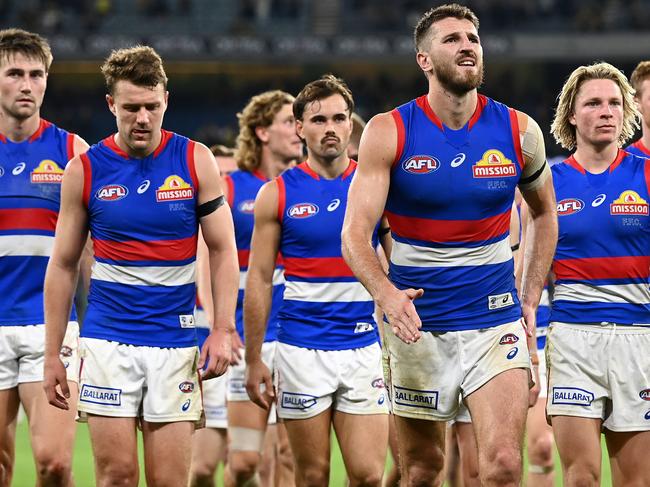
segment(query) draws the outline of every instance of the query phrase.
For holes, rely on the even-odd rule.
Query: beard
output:
[[[482,85],[484,73],[483,63],[477,59],[476,62],[477,69],[476,73],[458,73],[455,68],[455,65],[450,63],[435,63],[433,72],[436,77],[442,86],[449,91],[457,95],[463,95],[472,90],[477,88]]]

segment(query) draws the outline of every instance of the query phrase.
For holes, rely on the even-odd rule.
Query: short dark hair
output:
[[[455,3],[451,4],[446,4],[432,8],[422,15],[414,30],[414,41],[416,52],[420,50],[421,43],[426,38],[432,24],[446,18],[452,18],[470,20],[477,30],[479,29],[479,20],[475,13],[467,7]]]
[[[45,67],[45,71],[48,72],[52,62],[53,58],[49,44],[44,38],[37,34],[20,29],[11,28],[9,29],[0,30],[0,63],[17,54],[21,54],[28,58],[37,60],[42,62]]]
[[[330,96],[338,94],[342,96],[345,101],[350,115],[354,110],[354,102],[352,94],[349,88],[343,79],[338,78],[331,74],[326,74],[319,79],[311,82],[306,85],[297,96],[293,104],[293,109],[294,117],[298,120],[302,120],[306,105],[312,102],[326,98]]]
[[[140,46],[135,47],[113,50],[102,66],[101,71],[104,76],[108,92],[113,95],[116,83],[121,80],[128,81],[138,86],[142,86],[152,88],[156,87],[160,82],[166,90],[168,80],[163,67],[162,59],[154,49],[148,46]]]

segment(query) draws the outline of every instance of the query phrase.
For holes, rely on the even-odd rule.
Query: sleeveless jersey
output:
[[[643,143],[641,139],[640,139],[635,142],[629,145],[625,150],[629,153],[645,158],[650,158],[650,150]]]
[[[242,341],[244,340],[243,312],[243,303],[251,241],[254,224],[254,204],[257,194],[261,188],[268,180],[259,172],[252,172],[237,170],[224,178],[228,189],[228,201],[232,211],[240,272],[240,277],[236,313],[236,327]],[[284,278],[282,265],[277,265],[273,277],[272,303],[264,342],[277,340],[278,322],[277,314],[282,303],[282,297],[284,290]]]
[[[523,164],[516,111],[479,94],[476,112],[462,129],[454,130],[445,127],[432,110],[425,95],[392,111],[398,133],[397,153],[393,165],[385,212],[390,224],[393,243],[389,276],[398,289],[422,288],[425,294],[414,302],[425,331],[449,331],[487,328],[514,321],[522,317],[514,279],[514,267],[509,240],[509,227],[515,189],[520,180]]]
[[[46,121],[41,118],[38,130],[24,142],[15,143],[0,134],[0,293],[3,305],[0,310],[0,325],[31,325],[44,323],[43,288],[46,269],[53,245],[55,230],[60,204],[60,190],[64,169],[73,155],[74,135]],[[71,319],[76,320],[74,306]]]
[[[553,267],[556,281],[555,285],[551,320],[556,322],[577,323],[595,323],[610,322],[627,325],[636,324],[650,324],[650,292],[649,288],[650,250],[650,222],[649,209],[650,161],[620,150],[616,159],[604,173],[590,174],[571,157],[562,163],[552,167],[554,184],[558,203],[559,237]]]
[[[131,158],[117,146],[112,136],[93,146],[82,158],[84,169],[84,201],[87,206],[96,262],[92,271],[88,308],[81,336],[115,341],[132,345],[166,347],[187,347],[197,345],[193,311],[195,300],[195,262],[197,243],[198,218],[196,213],[198,181],[194,165],[194,141],[170,132],[162,131],[161,144],[151,155],[141,159]]]
[[[277,338],[281,342],[300,347],[324,350],[339,350],[365,347],[378,341],[377,327],[373,317],[374,303],[370,295],[356,278],[342,257],[341,248],[341,233],[347,201],[348,189],[357,163],[350,161],[348,168],[337,178],[329,180],[318,175],[305,162],[276,178],[279,194],[278,220],[282,223],[280,249],[285,267],[285,285],[284,300],[279,313],[280,328]]]

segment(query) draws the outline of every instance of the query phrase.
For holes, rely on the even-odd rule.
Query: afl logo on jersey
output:
[[[319,210],[318,206],[311,203],[299,203],[292,206],[287,210],[287,214],[290,218],[299,219],[308,218],[316,215]]]
[[[127,196],[128,192],[127,188],[121,185],[117,184],[110,184],[102,187],[98,190],[96,194],[96,198],[103,201],[116,201],[121,199]]]
[[[407,172],[413,174],[426,174],[437,170],[440,166],[439,161],[434,157],[423,155],[418,155],[410,158],[402,163],[402,169]]]
[[[56,162],[47,159],[40,162],[38,166],[32,171],[30,176],[31,183],[61,183],[64,171],[60,168]]]
[[[247,214],[253,214],[254,212],[254,200],[246,200],[241,202],[238,206],[238,210],[242,213]]]
[[[156,202],[163,202],[183,200],[192,199],[194,196],[194,189],[179,176],[177,175],[171,175],[166,178],[162,186],[159,187],[156,191]]]
[[[507,159],[501,151],[494,149],[484,152],[482,159],[477,162],[472,168],[474,178],[510,177],[517,176],[517,171],[515,165],[511,160]]]
[[[557,203],[557,210],[558,216],[566,216],[574,214],[582,210],[585,206],[583,201],[579,199],[571,198],[567,198],[562,200]]]
[[[610,213],[613,215],[632,215],[649,216],[649,205],[639,194],[631,190],[626,190],[616,199],[610,204]]]

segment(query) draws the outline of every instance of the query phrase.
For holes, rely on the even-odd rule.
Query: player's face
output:
[[[106,95],[110,111],[115,115],[119,135],[122,141],[135,153],[147,153],[155,149],[154,145],[157,141],[161,128],[164,114],[167,107],[168,94],[160,83],[154,88],[139,86],[125,80],[120,80],[115,85],[113,95]]]
[[[320,158],[332,160],[342,155],[347,149],[352,131],[352,123],[350,112],[342,95],[336,94],[326,98],[309,103],[305,108],[302,121],[297,121],[298,134],[304,139],[309,150]]]
[[[429,56],[427,67],[431,69],[432,74],[436,77],[442,86],[454,93],[461,95],[479,87],[483,80],[483,52],[477,30],[469,20],[452,18],[446,18],[432,24],[431,29],[432,37],[429,51],[425,54]]]
[[[617,83],[608,79],[595,79],[583,82],[579,88],[574,103],[574,110],[569,122],[576,127],[576,138],[579,147],[582,142],[596,146],[604,146],[617,142],[622,130],[623,120],[623,99],[621,91]]]
[[[650,77],[641,83],[635,99],[637,101],[638,107],[643,119],[643,122],[646,127],[650,127]]]
[[[303,144],[296,132],[296,123],[291,104],[285,104],[275,115],[272,124],[265,128],[265,133],[266,141],[271,152],[276,155],[279,159],[287,161],[302,157],[303,153]]]
[[[13,118],[20,120],[25,120],[38,113],[42,105],[47,83],[47,73],[44,64],[38,60],[18,53],[0,60],[0,107],[2,112]]]

